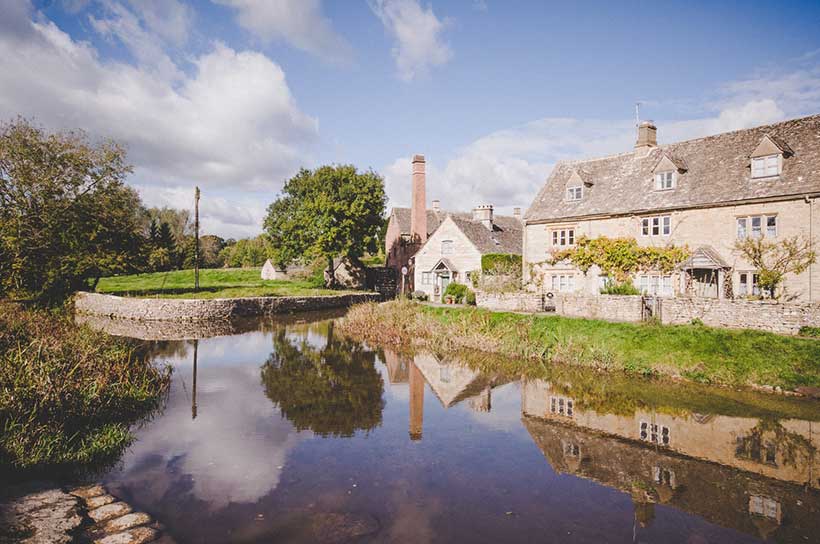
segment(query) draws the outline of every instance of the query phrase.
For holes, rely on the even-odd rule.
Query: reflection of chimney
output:
[[[426,188],[425,159],[423,155],[415,155],[412,162],[412,184],[411,207],[411,236],[413,240],[423,243],[427,240],[426,202]]]
[[[197,415],[197,370],[198,348],[198,339],[195,339],[194,342],[193,365],[193,373],[192,396],[192,419],[196,419]]]
[[[440,211],[440,201],[436,199],[437,200],[432,200],[432,207],[433,211],[438,212]]]
[[[493,230],[493,205],[479,205],[473,209],[473,221],[479,221],[489,230]]]
[[[409,404],[409,435],[411,440],[417,441],[422,439],[423,422],[424,387],[425,383],[423,376],[418,368],[414,363],[410,363],[409,376],[409,387],[410,391]]]
[[[638,126],[638,136],[635,148],[637,150],[647,151],[652,148],[657,147],[657,129],[653,122],[649,120],[641,122]]]
[[[521,219],[521,208],[519,207],[515,207],[513,210],[513,214],[514,218],[520,221]]]

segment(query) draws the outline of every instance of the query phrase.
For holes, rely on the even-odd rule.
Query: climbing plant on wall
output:
[[[679,264],[689,257],[688,247],[667,246],[663,247],[641,247],[634,238],[618,238],[600,237],[596,238],[580,237],[575,246],[553,253],[547,263],[553,265],[562,261],[569,261],[585,274],[593,265],[597,265],[603,273],[613,277],[619,282],[627,281],[635,272],[654,270],[669,273]]]

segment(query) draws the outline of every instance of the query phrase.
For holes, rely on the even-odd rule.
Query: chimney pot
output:
[[[647,150],[651,148],[657,147],[657,128],[652,120],[648,120],[641,122],[638,126],[638,138],[635,147],[636,149]]]
[[[519,207],[515,207],[513,210],[513,216],[517,219],[521,219],[521,208]]]
[[[433,211],[438,212],[440,211],[440,201],[437,199],[433,200],[432,201],[432,207]]]

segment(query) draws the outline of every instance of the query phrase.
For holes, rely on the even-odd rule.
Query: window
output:
[[[574,282],[574,275],[570,274],[559,274],[552,276],[552,291],[557,292],[570,292],[574,291],[575,287]]]
[[[550,396],[550,413],[571,418],[573,417],[573,400],[568,398],[562,397]]]
[[[676,486],[676,480],[675,473],[673,470],[657,466],[656,465],[653,469],[653,479],[655,483],[661,485],[665,485],[674,489]]]
[[[655,186],[656,190],[668,190],[674,188],[676,179],[675,172],[673,171],[667,171],[663,172],[659,172],[655,174]]]
[[[578,201],[582,199],[583,190],[582,186],[575,186],[573,187],[568,187],[567,190],[566,199],[569,201]]]
[[[749,502],[749,510],[750,514],[762,516],[776,520],[780,522],[780,517],[781,506],[779,502],[774,499],[767,497],[755,495],[751,495]]]
[[[669,236],[671,233],[671,215],[665,215],[661,216],[643,217],[642,222],[641,234],[644,236]]]
[[[665,426],[641,421],[639,427],[639,435],[641,440],[650,442],[656,444],[666,446],[670,445],[670,429]]]
[[[441,255],[444,256],[453,254],[453,240],[443,240],[441,243]]]
[[[638,280],[639,290],[644,294],[662,296],[673,296],[672,278],[671,275],[651,274],[637,276]]]
[[[743,239],[748,237],[757,238],[764,236],[773,237],[777,236],[777,215],[759,215],[757,216],[739,217],[736,219],[737,223],[737,235],[738,239]]]
[[[580,449],[579,445],[575,443],[567,442],[562,441],[564,456],[579,458],[580,456]]]
[[[752,272],[741,272],[739,276],[739,283],[738,296],[747,296],[749,295],[760,296],[761,292],[759,285],[758,286],[759,275]]]
[[[449,383],[451,380],[451,368],[448,366],[439,366],[440,374],[440,381],[443,383]]]
[[[752,178],[772,177],[780,174],[780,155],[770,155],[768,156],[752,158]]]
[[[431,273],[429,272],[422,272],[422,284],[425,285],[429,285],[432,283],[431,280]]]
[[[575,241],[574,228],[569,228],[567,229],[552,230],[552,245],[557,247],[564,246],[570,246],[574,245]]]

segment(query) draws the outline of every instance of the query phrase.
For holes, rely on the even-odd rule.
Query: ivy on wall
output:
[[[687,247],[666,246],[662,247],[641,247],[634,238],[612,238],[606,237],[590,238],[583,236],[577,240],[576,246],[553,253],[547,262],[552,265],[562,261],[569,261],[585,274],[593,265],[597,265],[603,273],[612,277],[619,282],[625,282],[635,273],[641,271],[658,271],[668,273],[688,258],[690,253]]]

